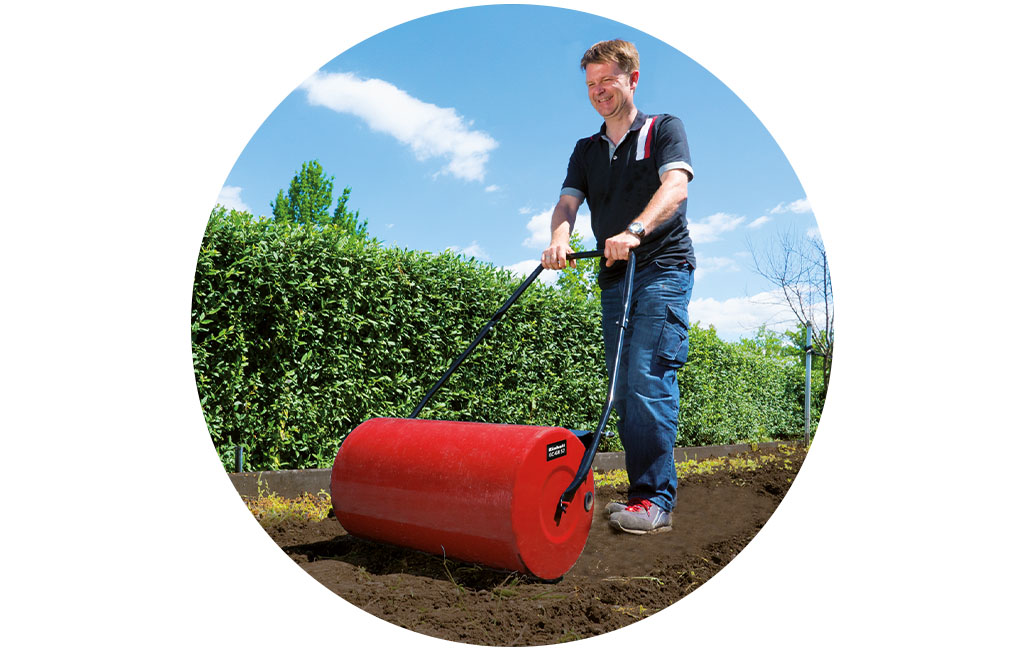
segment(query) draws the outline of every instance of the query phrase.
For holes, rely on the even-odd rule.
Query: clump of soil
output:
[[[708,473],[691,473],[681,478],[672,531],[640,536],[613,532],[602,512],[607,501],[624,499],[624,488],[599,487],[595,516],[587,543],[576,565],[559,581],[548,582],[349,536],[333,516],[319,522],[289,521],[266,528],[277,544],[312,577],[347,601],[384,620],[427,635],[465,643],[500,646],[541,645],[586,638],[626,626],[672,604],[708,580],[740,552],[766,522],[785,495],[806,454],[803,448],[786,448],[786,452],[748,452]]]

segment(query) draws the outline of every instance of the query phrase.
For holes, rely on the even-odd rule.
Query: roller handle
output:
[[[636,262],[636,254],[630,249],[626,271],[626,289],[624,297],[623,313],[619,328],[616,352],[610,375],[606,403],[597,428],[584,455],[579,468],[573,480],[560,497],[555,514],[556,522],[560,519],[561,514],[566,511],[576,492],[585,480],[591,468],[604,429],[610,417],[614,398],[614,391],[618,374],[625,334],[629,319]]]

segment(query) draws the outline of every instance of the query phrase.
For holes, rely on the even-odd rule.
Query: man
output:
[[[632,250],[637,256],[631,311],[626,330],[614,400],[630,484],[627,504],[608,504],[609,523],[620,531],[637,534],[670,530],[677,485],[673,453],[678,425],[679,393],[676,375],[688,356],[688,306],[696,263],[685,217],[687,188],[693,174],[683,124],[672,115],[646,116],[633,103],[639,76],[638,52],[630,42],[614,40],[594,44],[581,59],[591,104],[605,121],[598,133],[578,141],[571,156],[559,199],[552,216],[550,246],[542,253],[542,265],[548,269],[565,269],[570,237],[580,205],[587,199],[598,247],[604,249],[604,263],[599,272],[606,365],[611,373],[623,310],[625,261]]]

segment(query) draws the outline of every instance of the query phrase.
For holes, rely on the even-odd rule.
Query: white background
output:
[[[241,646],[451,645],[382,623],[333,595],[296,567],[249,518],[213,454],[199,407],[189,352],[189,313],[194,266],[206,218],[237,155],[275,105],[322,63],[377,32],[459,2],[375,2],[357,10],[339,2],[37,3],[5,9],[2,32],[3,319],[2,563],[0,633],[17,648],[86,642],[115,647]],[[783,2],[647,3],[561,2],[645,30],[695,59],[735,91],[775,136],[807,191],[832,261],[839,334],[833,381],[816,443],[790,493],[759,536],[712,581],[672,607],[639,624],[580,643],[595,648],[637,643],[674,647],[1007,647],[1019,642],[1015,617],[1021,609],[1019,365],[1017,289],[1021,210],[1020,20],[1000,3],[851,3]],[[524,56],[524,93],[528,93],[529,64]]]

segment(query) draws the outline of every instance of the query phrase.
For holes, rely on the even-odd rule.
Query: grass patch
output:
[[[258,483],[257,497],[242,497],[249,510],[258,521],[265,527],[289,521],[307,521],[318,522],[326,519],[331,508],[331,501],[330,496],[325,490],[321,490],[315,495],[305,493],[297,498],[284,498],[279,496],[274,492],[267,492],[263,483]]]

